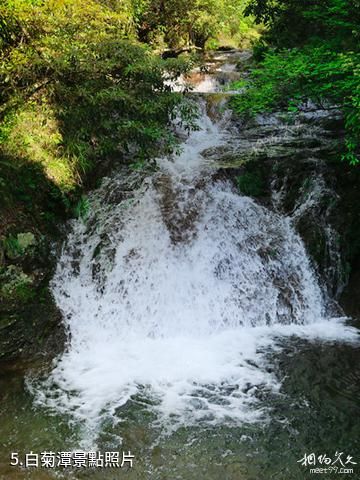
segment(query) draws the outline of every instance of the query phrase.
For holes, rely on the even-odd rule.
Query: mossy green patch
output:
[[[256,197],[260,196],[264,194],[265,186],[264,180],[259,172],[246,172],[236,177],[236,182],[239,189],[243,194],[251,196]]]
[[[11,234],[7,237],[2,240],[2,248],[5,255],[8,259],[13,260],[18,258],[22,256],[27,251],[32,247],[36,246],[36,240],[34,234],[30,232],[26,232],[24,233],[20,233],[15,236]]]
[[[0,281],[1,285],[0,290],[0,295],[4,302],[11,303],[25,303],[34,297],[36,293],[33,284],[33,279],[28,275],[22,271],[21,267],[15,265],[11,265],[6,268],[3,271],[0,275]]]

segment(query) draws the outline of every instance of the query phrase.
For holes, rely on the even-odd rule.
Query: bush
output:
[[[329,102],[342,108],[345,117],[346,137],[346,150],[342,158],[352,164],[359,164],[360,133],[360,2],[352,0],[328,0],[324,1],[308,0],[249,0],[245,14],[254,16],[257,22],[265,25],[267,29],[260,45],[255,45],[255,55],[261,63],[259,68],[253,72],[251,86],[244,97],[233,101],[233,108],[240,113],[253,114],[263,111],[270,111],[276,108],[285,108],[294,112],[301,101],[311,99],[321,105]],[[266,52],[266,44],[272,45],[273,50]]]
[[[259,67],[252,72],[249,85],[244,94],[233,98],[231,104],[235,111],[243,115],[255,115],[262,112],[269,112],[279,108],[291,111],[296,111],[299,104],[310,99],[320,106],[336,105],[343,110],[345,118],[346,136],[346,151],[342,158],[353,164],[357,164],[359,160],[360,130],[360,53],[350,52],[345,53],[329,50],[327,46],[321,43],[298,49],[275,51],[273,50],[266,54]]]
[[[115,157],[126,161],[130,150],[145,161],[160,151],[167,152],[173,149],[176,143],[169,120],[178,112],[182,113],[184,122],[191,122],[192,112],[187,106],[181,106],[184,98],[179,94],[173,94],[164,79],[173,79],[190,68],[187,61],[174,59],[164,60],[136,40],[130,2],[105,2],[94,0],[62,0],[45,2],[34,0],[5,0],[0,7],[0,121],[0,186],[3,203],[21,202],[35,212],[34,203],[41,202],[47,206],[42,218],[54,215],[50,203],[58,203],[69,212],[75,210],[68,204],[77,202],[84,181],[96,166]],[[51,198],[49,202],[40,195],[39,190],[46,190]]]

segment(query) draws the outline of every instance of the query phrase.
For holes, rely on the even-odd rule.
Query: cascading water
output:
[[[170,158],[158,159],[159,172],[144,180],[131,199],[113,200],[111,193],[122,188],[124,180],[120,174],[104,181],[102,187],[90,196],[90,215],[86,222],[76,221],[59,262],[52,286],[56,300],[63,313],[69,334],[68,348],[58,360],[48,379],[35,387],[37,401],[86,422],[95,435],[104,418],[121,416],[121,408],[135,395],[142,396],[161,422],[176,424],[255,421],[264,415],[258,392],[279,390],[280,382],[268,368],[264,352],[277,348],[276,337],[293,335],[331,339],[353,337],[353,332],[338,319],[328,319],[323,295],[300,238],[288,218],[268,210],[248,197],[240,195],[229,182],[216,178],[216,165],[203,157],[202,152],[229,143],[232,134],[225,117],[217,124],[208,117],[204,105],[198,131],[192,132],[184,143],[181,153]]]

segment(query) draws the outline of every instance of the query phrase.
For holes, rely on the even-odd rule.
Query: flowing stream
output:
[[[87,222],[76,222],[58,266],[53,283],[53,291],[69,329],[70,343],[39,395],[39,400],[54,408],[70,413],[94,427],[138,393],[155,402],[152,408],[167,420],[188,424],[200,421],[252,421],[262,415],[262,409],[255,406],[259,389],[278,389],[280,383],[264,369],[253,363],[257,361],[263,362],[259,349],[272,346],[274,335],[298,335],[336,338],[350,333],[338,320],[328,318],[321,289],[313,271],[301,240],[292,227],[291,221],[257,204],[248,197],[242,196],[226,181],[212,179],[217,167],[207,163],[201,152],[225,143],[232,131],[227,131],[226,122],[213,123],[207,115],[204,104],[198,131],[191,133],[178,156],[158,160],[159,172],[145,180],[130,202],[107,203],[106,196],[118,187],[117,175],[91,196],[90,216]]]
[[[65,351],[45,376],[28,378],[27,386],[33,409],[48,419],[33,428],[39,440],[45,424],[48,435],[34,444],[54,449],[53,438],[56,434],[64,449],[121,449],[125,446],[134,452],[138,460],[133,472],[111,474],[94,470],[90,478],[209,479],[227,478],[231,479],[306,478],[293,457],[280,460],[287,442],[284,438],[296,437],[306,452],[312,443],[300,427],[292,425],[293,408],[297,409],[303,421],[312,422],[306,393],[315,383],[309,377],[307,387],[301,387],[308,375],[297,371],[301,366],[293,359],[308,352],[301,365],[313,367],[325,358],[335,358],[344,350],[341,361],[345,372],[351,363],[350,351],[356,351],[357,332],[343,318],[328,311],[326,294],[291,219],[241,194],[232,182],[217,174],[219,165],[209,151],[238,144],[231,117],[222,107],[217,115],[208,115],[211,96],[198,96],[200,113],[198,128],[185,137],[180,154],[157,160],[157,172],[144,176],[134,171],[125,181],[121,171],[104,180],[101,187],[91,194],[88,219],[74,222],[52,282],[54,296],[63,314],[69,340]],[[216,69],[222,81],[209,80],[209,74],[197,82],[196,92],[218,90],[227,73],[230,80],[234,78],[234,58],[230,54],[217,60]],[[300,376],[300,394],[286,396],[287,379]],[[66,478],[89,478],[84,473],[66,473]],[[48,471],[33,478],[50,478]],[[279,366],[285,357],[286,373]],[[346,448],[333,440],[334,448]],[[265,461],[266,455],[274,455],[275,459]]]

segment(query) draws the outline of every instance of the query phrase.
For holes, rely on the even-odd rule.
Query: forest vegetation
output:
[[[159,52],[167,48],[175,49],[190,45],[204,47],[206,43],[213,47],[218,45],[218,34],[236,40],[236,46],[244,39],[256,34],[251,21],[242,15],[245,5],[243,0],[170,0],[165,2],[157,0],[5,0],[0,7],[0,182],[3,214],[9,217],[15,203],[21,211],[39,215],[51,220],[57,209],[71,212],[82,191],[83,183],[96,166],[115,156],[124,158],[131,149],[134,164],[158,153],[159,145],[165,151],[174,147],[174,138],[169,121],[180,108],[183,120],[191,122],[192,108],[181,95],[173,94],[164,79],[173,80],[191,66],[191,59],[162,59]],[[44,205],[44,211],[33,208],[40,204]]]
[[[194,106],[184,95],[171,92],[169,82],[188,70],[195,63],[192,54],[163,60],[161,52],[192,47],[216,48],[222,42],[231,42],[235,47],[258,35],[251,19],[244,17],[245,0],[53,0],[3,0],[0,5],[0,298],[6,326],[14,306],[44,298],[51,272],[49,254],[49,238],[59,239],[59,228],[70,216],[85,216],[88,205],[84,192],[98,181],[117,161],[136,169],[146,164],[157,155],[172,151],[177,145],[171,122],[175,115],[180,116],[185,126],[192,127],[195,113]],[[46,271],[35,278],[38,267]]]
[[[318,106],[341,109],[345,119],[346,137],[345,142],[346,146],[342,159],[356,165],[359,161],[360,133],[360,1],[353,0],[251,0],[245,10],[245,14],[254,16],[255,20],[266,27],[261,39],[254,47],[254,54],[259,63],[252,73],[245,95],[234,99],[233,106],[237,112],[251,114],[278,109],[283,109],[296,112],[301,104],[310,99]]]
[[[192,49],[215,49],[219,47],[253,48],[255,62],[244,84],[244,93],[233,98],[231,105],[237,114],[244,116],[281,109],[295,113],[301,104],[309,100],[328,109],[339,108],[344,112],[346,135],[342,158],[347,164],[356,165],[359,161],[360,124],[360,0],[58,0],[2,0],[0,10],[0,279],[8,282],[14,271],[20,280],[7,290],[1,289],[2,300],[17,301],[20,297],[26,301],[35,294],[26,287],[30,282],[22,270],[9,270],[32,244],[33,240],[48,235],[58,236],[58,226],[68,216],[84,216],[88,205],[83,192],[109,170],[115,161],[137,168],[162,153],[173,151],[177,143],[170,120],[179,115],[187,128],[192,128],[195,114],[194,106],[185,95],[171,92],[168,82],[191,69],[198,60],[195,54],[189,53],[165,59],[164,51],[178,52]]]
[[[360,317],[360,0],[0,0],[0,434],[0,480],[17,478],[164,479],[222,479],[293,480],[307,477],[308,467],[340,464],[355,473],[360,435],[359,409],[360,352],[358,340]],[[182,92],[174,91],[174,82],[184,87]]]

